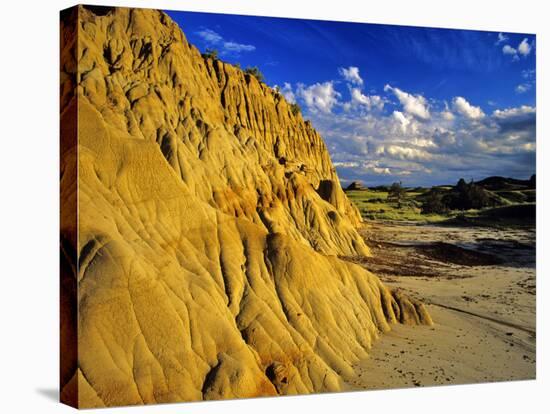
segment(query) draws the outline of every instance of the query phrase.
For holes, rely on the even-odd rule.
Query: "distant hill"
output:
[[[473,183],[486,190],[493,191],[504,191],[527,190],[532,190],[536,189],[536,175],[534,174],[529,178],[531,179],[523,180],[509,177],[495,176],[491,176],[475,182]],[[358,181],[354,181],[348,186],[344,188],[344,191],[359,190],[388,191],[390,185],[381,185],[365,187]],[[444,190],[451,190],[456,184],[444,184],[442,185],[435,185],[431,187],[423,187],[419,186],[413,187],[404,186],[408,191],[415,192],[422,192],[428,189],[433,188]]]
[[[494,176],[488,177],[475,183],[480,186],[487,190],[493,191],[514,190],[519,190],[532,189],[536,188],[536,179],[534,174],[529,180],[522,180],[513,178],[509,178],[498,176]]]

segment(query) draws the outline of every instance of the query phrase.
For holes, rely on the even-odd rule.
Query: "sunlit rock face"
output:
[[[393,296],[375,276],[360,267],[337,258],[371,254],[356,230],[361,216],[343,193],[323,139],[298,112],[295,116],[282,95],[230,64],[203,57],[165,13],[154,10],[78,7],[61,14],[61,144],[62,351],[61,384],[63,401],[81,407],[92,407],[292,394],[341,390],[346,376],[353,375],[352,364],[366,355],[374,339],[394,321],[426,323],[426,317],[405,316],[420,309]]]

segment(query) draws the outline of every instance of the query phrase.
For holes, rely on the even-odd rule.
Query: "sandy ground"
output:
[[[356,364],[357,376],[347,382],[351,389],[372,389],[514,380],[534,379],[536,374],[535,330],[535,228],[501,230],[476,227],[452,227],[428,225],[390,224],[372,223],[362,231],[373,252],[374,258],[361,262],[363,266],[376,273],[389,286],[402,289],[425,302],[435,323],[432,327],[417,327],[394,325],[390,333],[382,335],[371,350],[369,358]]]

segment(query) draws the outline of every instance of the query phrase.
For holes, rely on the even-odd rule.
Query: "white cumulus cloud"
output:
[[[454,120],[455,117],[451,111],[447,110],[446,110],[442,112],[441,111],[441,115],[443,119],[447,121],[451,121]]]
[[[493,116],[500,119],[506,119],[515,118],[526,115],[531,114],[536,114],[536,107],[525,105],[519,107],[509,108],[502,110],[496,110],[493,112]]]
[[[510,55],[515,55],[517,54],[517,50],[509,45],[504,45],[502,49],[503,54]]]
[[[428,107],[427,101],[423,96],[419,95],[413,95],[401,90],[401,89],[391,86],[387,84],[384,88],[384,91],[393,93],[402,105],[404,110],[408,113],[414,116],[423,120],[426,120],[430,118],[430,113]]]
[[[429,182],[455,182],[459,176],[472,176],[481,177],[506,173],[512,176],[527,177],[534,172],[534,157],[536,146],[536,108],[528,106],[499,109],[484,115],[482,122],[474,122],[467,116],[459,113],[453,102],[448,106],[441,102],[445,106],[426,121],[420,121],[410,114],[400,111],[359,113],[354,111],[326,113],[319,111],[310,114],[313,123],[325,140],[342,180],[359,180],[374,185],[393,182],[402,178],[408,183]],[[458,100],[458,106],[462,102],[466,114],[481,116],[472,104]],[[452,111],[455,116],[452,120],[447,120],[441,115],[443,111]],[[406,175],[413,178],[410,182]]]
[[[411,122],[402,112],[398,111],[394,111],[392,115],[393,117],[397,122],[402,132],[404,133],[407,131],[407,127],[410,123]]]
[[[515,61],[519,60],[519,55],[518,57],[517,49],[514,48],[509,45],[505,45],[502,50],[503,54],[507,55],[512,56],[512,60]]]
[[[370,95],[372,96],[365,95],[357,88],[351,88],[351,98],[352,104],[364,105],[368,110],[375,109],[382,109],[384,105],[384,102],[380,96],[376,95]]]
[[[471,105],[465,98],[458,96],[460,97],[455,97],[453,101],[453,105],[456,111],[460,114],[469,119],[476,120],[483,118],[485,115],[483,111],[480,107]]]
[[[524,38],[518,45],[516,48],[513,47],[508,44],[504,45],[502,49],[503,54],[511,56],[514,61],[519,61],[520,56],[527,57],[531,53],[533,46],[529,42],[528,38]]]
[[[340,93],[334,89],[334,85],[332,81],[328,81],[323,83],[318,83],[308,86],[302,84],[298,84],[297,95],[303,99],[309,109],[313,111],[320,111],[324,113],[330,113],[332,109],[338,102],[338,98],[340,97]]]
[[[386,154],[399,159],[416,160],[428,160],[432,158],[432,154],[424,150],[412,147],[402,146],[395,144],[385,147],[384,151]]]
[[[446,100],[444,103],[445,108],[444,110],[440,112],[440,116],[443,120],[448,121],[452,121],[456,118],[450,109],[448,104]]]
[[[530,54],[532,48],[530,44],[529,43],[527,38],[524,38],[520,44],[518,46],[517,50],[521,55],[526,56]]]
[[[378,161],[374,160],[375,161],[365,161],[361,166],[362,171],[368,173],[372,173],[376,175],[391,175],[392,171],[388,167],[380,166]]]

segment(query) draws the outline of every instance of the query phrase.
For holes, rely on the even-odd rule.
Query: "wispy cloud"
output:
[[[527,92],[535,86],[536,82],[536,69],[527,69],[521,71],[521,77],[525,80],[516,86],[515,91],[518,94],[522,94]]]
[[[497,40],[495,43],[495,45],[498,45],[502,43],[507,41],[509,38],[509,37],[502,33],[498,33]]]
[[[524,69],[526,70],[522,70],[521,74],[524,79],[534,79],[536,75],[536,70],[534,69]]]
[[[521,94],[526,92],[530,90],[532,86],[531,85],[530,83],[521,83],[516,86],[515,91],[516,93]]]
[[[342,77],[347,81],[353,84],[360,85],[364,84],[363,83],[363,79],[361,77],[359,73],[359,68],[354,66],[351,66],[347,68],[339,68],[338,70]]]
[[[227,54],[238,55],[243,52],[251,52],[257,49],[254,45],[239,43],[231,40],[229,41],[225,39],[218,33],[213,30],[205,28],[194,33],[201,38],[208,47],[213,48],[219,48],[222,55]]]
[[[223,40],[222,36],[221,36],[216,32],[210,29],[203,29],[201,30],[196,32],[196,34],[202,38],[205,42],[212,44],[218,44],[222,42]]]
[[[479,72],[492,71],[498,68],[500,64],[491,53],[487,53],[487,39],[474,32],[431,28],[425,30],[421,36],[416,35],[418,29],[403,27],[396,29],[392,28],[380,32],[380,43],[384,42],[385,47],[399,59],[409,59],[426,64],[439,70],[449,70],[453,71],[458,69]]]

